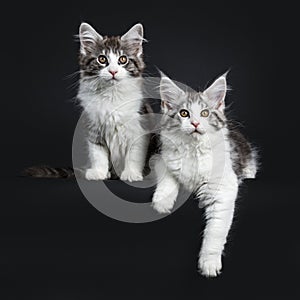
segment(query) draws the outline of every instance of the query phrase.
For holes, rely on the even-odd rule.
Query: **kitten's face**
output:
[[[103,37],[99,34],[89,25],[83,22],[80,27],[79,34],[81,44],[79,62],[82,73],[82,77],[86,79],[97,79],[97,80],[109,83],[114,83],[130,77],[139,77],[144,69],[144,65],[142,57],[143,28],[141,24],[137,24],[130,29],[127,33],[120,37]]]
[[[220,129],[226,125],[226,118],[224,114],[224,100],[226,92],[226,80],[225,76],[222,76],[215,81],[210,87],[203,92],[186,92],[182,90],[168,78],[164,76],[161,80],[161,84],[160,88],[162,100],[162,108],[163,112],[174,120],[176,120],[173,124],[173,128],[187,136],[198,139],[203,134],[208,133],[212,133]]]

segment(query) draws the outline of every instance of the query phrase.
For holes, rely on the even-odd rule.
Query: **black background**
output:
[[[281,299],[299,299],[299,254],[300,250],[298,212],[299,208],[297,154],[298,91],[291,72],[286,70],[285,66],[296,67],[290,61],[296,37],[292,32],[293,8],[287,3],[264,5],[250,1],[190,4],[186,1],[169,3],[114,1],[71,2],[7,3],[1,14],[1,55],[2,59],[1,170],[2,191],[0,215],[0,299]],[[73,133],[81,110],[74,104],[77,76],[68,78],[77,68],[78,43],[73,40],[81,21],[89,22],[102,34],[121,34],[137,22],[142,22],[148,42],[144,48],[148,75],[157,75],[156,66],[176,80],[201,89],[219,75],[229,69],[228,82],[232,88],[226,102],[231,104],[231,115],[244,125],[243,132],[260,150],[262,166],[257,180],[248,182],[242,187],[237,206],[236,217],[227,247],[222,276],[215,279],[202,278],[196,271],[197,254],[200,247],[203,227],[202,214],[195,201],[191,200],[169,217],[153,223],[141,224],[122,223],[104,216],[91,206],[81,193],[74,180],[39,180],[17,177],[21,169],[34,164],[71,165],[71,150]]]

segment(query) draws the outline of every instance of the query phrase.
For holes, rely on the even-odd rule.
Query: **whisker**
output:
[[[82,70],[78,70],[70,74],[65,76],[64,79],[66,80],[72,78],[73,78],[79,74],[82,74],[84,72]]]

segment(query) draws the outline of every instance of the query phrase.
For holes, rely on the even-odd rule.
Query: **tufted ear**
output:
[[[144,40],[143,35],[143,28],[142,24],[139,23],[135,25],[125,33],[125,34],[121,36],[121,40],[126,42],[136,49],[137,54],[138,56],[142,54],[143,50],[142,48],[142,44]]]
[[[227,84],[226,77],[227,73],[225,73],[214,81],[213,84],[208,87],[203,93],[211,102],[214,108],[223,111],[225,108],[225,100],[227,88]]]
[[[174,108],[175,105],[176,107],[178,103],[180,98],[184,95],[184,91],[180,88],[168,77],[163,73],[161,72],[160,90],[161,102],[162,111],[165,113]]]
[[[86,23],[81,23],[79,30],[79,37],[81,45],[80,52],[84,55],[88,54],[86,53],[91,53],[95,51],[97,47],[97,44],[103,40],[103,37],[99,34],[96,31],[93,27]]]

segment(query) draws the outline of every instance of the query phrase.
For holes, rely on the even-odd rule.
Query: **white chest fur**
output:
[[[208,183],[212,184],[220,182],[220,179],[224,177],[224,173],[231,169],[231,162],[228,141],[225,139],[223,134],[218,138],[205,135],[201,136],[201,139],[193,142],[190,140],[183,140],[182,136],[178,137],[173,133],[162,131],[162,157],[166,165],[169,172],[187,189],[191,191],[195,191],[204,184]]]
[[[120,165],[131,143],[139,136],[143,135],[143,130],[140,124],[140,116],[139,112],[142,102],[143,97],[140,85],[140,79],[136,79],[127,82],[127,81],[105,89],[100,91],[91,91],[89,86],[84,83],[81,84],[78,96],[92,126],[98,130],[109,149],[111,161],[115,164]]]

